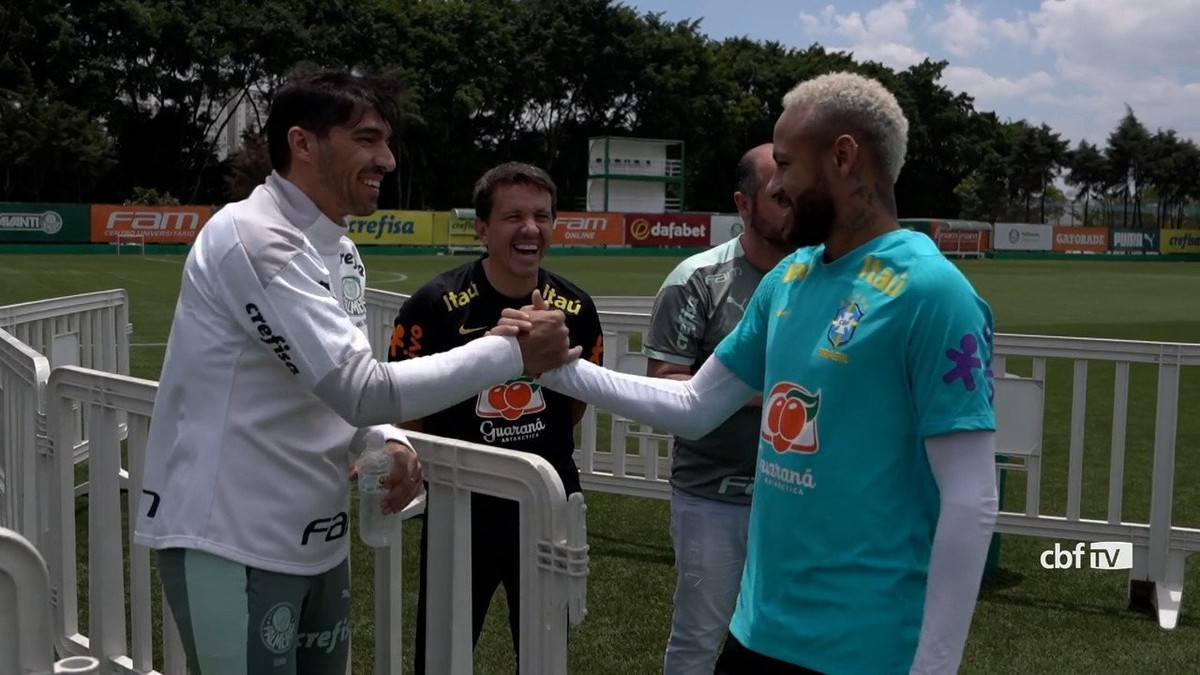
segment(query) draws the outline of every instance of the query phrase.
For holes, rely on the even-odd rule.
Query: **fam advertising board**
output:
[[[552,231],[551,245],[576,246],[589,246],[620,245],[624,243],[625,237],[623,214],[613,213],[581,212],[558,212]]]
[[[212,207],[206,206],[97,205],[91,205],[91,241],[97,243],[108,243],[134,240],[145,243],[192,243],[213,212]]]

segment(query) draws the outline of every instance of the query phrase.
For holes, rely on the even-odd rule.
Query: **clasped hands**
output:
[[[582,354],[582,347],[570,347],[568,330],[565,323],[565,314],[561,311],[550,307],[539,291],[535,290],[532,296],[532,303],[519,309],[504,309],[496,326],[487,334],[517,337],[523,360],[523,373],[528,376],[536,377],[542,373],[577,359]]]

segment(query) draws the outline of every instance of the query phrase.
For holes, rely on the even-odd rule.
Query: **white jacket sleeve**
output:
[[[403,429],[389,424],[380,424],[359,428],[352,439],[349,448],[351,459],[355,459],[367,448],[381,447],[389,441],[395,441],[407,446],[412,447]]]
[[[955,674],[959,667],[977,597],[997,514],[997,498],[994,453],[994,431],[970,431],[926,438],[926,452],[940,495],[940,509],[930,558],[924,614],[917,652],[910,672],[915,675]]]
[[[523,366],[519,346],[515,338],[486,336],[461,347],[435,355],[392,364],[376,360],[365,336],[351,321],[321,281],[327,277],[316,256],[301,250],[271,266],[258,260],[252,265],[243,248],[234,246],[221,260],[219,274],[210,276],[218,285],[229,313],[260,346],[277,357],[281,366],[296,377],[296,385],[311,391],[353,426],[401,422],[429,415],[521,374]]]
[[[628,374],[607,369],[583,360],[578,360],[543,374],[539,380],[541,384],[576,399],[585,401],[603,409],[688,439],[699,438],[717,427],[758,391],[741,381],[714,356],[707,359],[691,380],[683,381]]]

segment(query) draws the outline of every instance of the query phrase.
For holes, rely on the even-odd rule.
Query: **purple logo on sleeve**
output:
[[[979,348],[978,339],[973,333],[967,333],[962,336],[959,349],[950,348],[946,352],[947,356],[955,365],[942,376],[942,381],[946,384],[950,384],[957,380],[961,379],[967,391],[974,391],[976,387],[974,369],[982,369],[983,363],[977,355]]]
[[[953,367],[942,375],[942,382],[949,385],[958,380],[962,381],[967,392],[974,392],[977,386],[975,370],[980,370],[979,374],[986,388],[989,402],[994,398],[994,375],[992,367],[992,350],[994,338],[993,330],[989,324],[985,324],[982,329],[983,345],[975,333],[967,333],[961,337],[958,349],[952,348],[946,350],[946,356],[954,363]]]
[[[994,402],[994,371],[992,365],[993,343],[994,335],[993,330],[990,324],[985,323],[983,330],[983,334],[987,350],[987,357],[983,374],[988,388],[988,398],[989,402]]]

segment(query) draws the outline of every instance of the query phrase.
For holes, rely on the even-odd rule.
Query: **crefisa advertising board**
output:
[[[347,236],[358,245],[432,245],[434,237],[434,214],[430,211],[381,210],[366,216],[353,216],[347,219]]]

